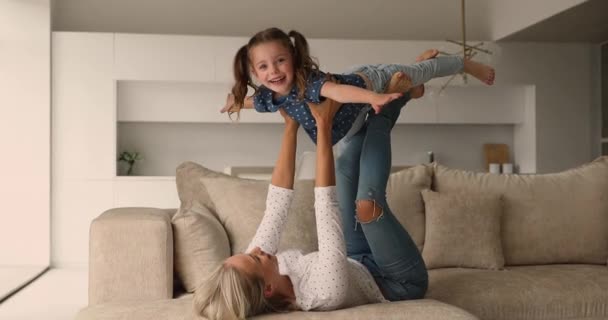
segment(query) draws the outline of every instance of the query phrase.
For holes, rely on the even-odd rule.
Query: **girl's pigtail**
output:
[[[237,112],[237,118],[240,113],[240,111],[243,107],[245,98],[248,90],[247,86],[252,84],[250,78],[249,72],[248,53],[248,48],[246,44],[238,50],[234,59],[233,67],[235,82],[234,86],[232,88],[232,94],[234,95],[235,103],[235,110],[233,109],[229,111],[229,115],[232,113]]]
[[[294,50],[293,50],[296,84],[298,88],[298,96],[301,100],[304,96],[304,95],[308,77],[311,72],[319,70],[318,64],[313,59],[310,55],[308,43],[305,37],[297,31],[292,30],[288,34],[289,37],[294,39]]]

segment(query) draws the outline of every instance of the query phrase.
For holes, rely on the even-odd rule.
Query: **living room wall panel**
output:
[[[121,177],[114,180],[113,187],[113,201],[115,207],[140,207],[173,208],[177,208],[180,202],[177,193],[175,181],[175,177]]]
[[[229,84],[217,82],[182,82],[158,81],[119,81],[117,98],[118,122],[147,122],[192,123],[232,123],[227,115],[218,111],[225,103],[227,93],[231,89]],[[240,116],[239,123],[282,123],[283,120],[279,113],[261,113],[249,111],[243,111]]]
[[[438,108],[438,117],[437,122],[442,123],[483,124],[506,124],[513,123],[518,124],[523,122],[523,111],[526,104],[525,94],[526,92],[526,86],[496,86],[490,87],[479,85],[472,85],[466,88],[458,87],[447,87],[445,93],[436,97],[436,104]],[[474,79],[469,76],[469,81],[477,81]]]
[[[53,127],[53,153],[52,164],[54,176],[61,179],[110,179],[115,173],[116,110],[113,51],[113,34],[103,33],[53,33]]]
[[[88,242],[89,226],[92,220],[97,217],[99,213],[114,207],[114,182],[110,179],[97,180],[89,179],[74,179],[55,177],[53,185],[53,191],[52,242],[52,266],[57,267],[79,267],[86,266],[88,262]]]
[[[51,236],[52,240],[51,261],[53,266],[65,266],[86,265],[88,252],[88,226],[100,211],[113,207],[113,178],[116,169],[116,113],[114,69],[114,35],[106,33],[63,33],[53,33],[52,43],[53,51],[52,60],[53,68],[52,81],[53,85],[52,168],[53,177],[51,186],[53,191]]]
[[[206,40],[212,42],[213,48],[215,70],[215,74],[214,78],[216,82],[231,84],[234,82],[233,73],[233,61],[236,53],[239,48],[247,43],[248,39],[243,37],[205,37]]]
[[[184,81],[214,82],[215,78],[214,49],[214,37],[163,35],[115,34],[115,79],[122,80]]]

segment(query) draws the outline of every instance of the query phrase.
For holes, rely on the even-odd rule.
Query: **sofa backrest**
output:
[[[195,206],[205,206],[212,211],[227,233],[232,253],[243,252],[252,239],[264,213],[266,195],[269,182],[237,178],[213,171],[192,162],[185,162],[178,167],[176,175],[178,193],[181,201],[180,211],[186,211]],[[420,165],[391,174],[387,188],[387,196],[389,205],[397,218],[409,232],[420,249],[424,240],[424,205],[419,191],[430,188],[432,171],[432,167]],[[317,250],[316,229],[314,215],[314,182],[310,180],[295,181],[294,188],[295,192],[290,214],[280,245],[280,249],[299,249],[306,253]]]
[[[185,212],[197,207],[204,207],[209,209],[224,229],[229,240],[230,252],[235,253],[243,252],[253,237],[264,213],[266,197],[269,181],[255,180],[238,178],[211,170],[192,162],[185,162],[176,169],[176,180],[179,198],[181,202],[180,211]],[[305,252],[315,251],[317,247],[314,214],[314,207],[313,182],[309,180],[302,180],[295,183],[294,188],[295,192],[290,214],[281,242],[280,248],[297,248]],[[210,247],[220,243],[208,243]]]
[[[602,157],[590,163],[561,173],[530,175],[502,175],[483,173],[477,173],[448,168],[435,164],[433,180],[433,189],[438,192],[464,192],[494,194],[502,195],[504,204],[501,225],[502,242],[506,265],[550,264],[555,263],[580,263],[605,264],[608,257],[608,157]]]

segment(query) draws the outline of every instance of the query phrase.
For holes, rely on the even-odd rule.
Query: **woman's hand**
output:
[[[385,94],[376,94],[374,98],[374,100],[371,104],[371,105],[374,110],[376,114],[380,113],[383,107],[387,104],[396,99],[400,98],[403,94],[401,93],[387,93]]]
[[[280,108],[279,111],[285,122],[286,127],[291,128],[295,128],[295,129],[299,128],[299,123],[289,116],[283,108]]]
[[[311,112],[317,123],[317,125],[322,124],[327,124],[331,125],[331,124],[336,113],[342,104],[330,99],[324,99],[326,100],[319,104],[310,103],[310,102],[307,103],[309,107]]]

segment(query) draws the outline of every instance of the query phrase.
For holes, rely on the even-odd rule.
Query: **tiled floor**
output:
[[[74,318],[78,311],[87,305],[88,294],[87,292],[88,282],[87,278],[88,270],[85,268],[64,268],[60,269],[51,269],[35,281],[17,293],[0,305],[0,320],[70,320]]]

